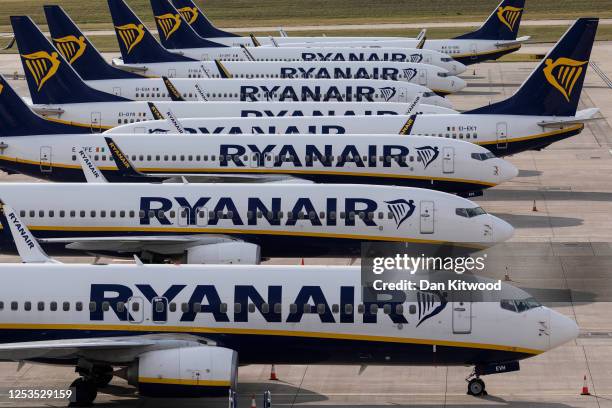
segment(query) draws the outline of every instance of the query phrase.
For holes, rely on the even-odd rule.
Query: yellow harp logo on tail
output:
[[[38,87],[37,90],[40,91],[44,85],[57,71],[60,65],[59,56],[57,52],[53,52],[51,55],[45,51],[41,51],[21,56],[23,57],[26,66],[34,79]]]
[[[510,6],[500,7],[497,12],[497,15],[500,21],[510,29],[510,31],[514,31],[515,26],[521,15],[523,11],[523,8],[518,8]]]
[[[4,85],[2,84],[0,84],[0,94],[2,94],[4,87]]]
[[[87,45],[83,36],[77,37],[73,35],[69,35],[61,38],[53,39],[53,41],[56,47],[64,57],[72,65],[76,60],[82,56],[85,51]]]
[[[166,39],[167,40],[180,26],[181,22],[181,18],[180,14],[172,14],[168,13],[160,16],[154,16],[158,23],[158,25],[161,29]]]
[[[137,25],[132,23],[121,26],[114,26],[118,34],[127,50],[128,55],[132,51],[134,47],[140,43],[144,37],[145,32],[142,24]]]
[[[198,11],[197,7],[184,7],[177,10],[179,11],[179,12],[188,24],[191,25],[197,20],[198,16]]]
[[[568,102],[570,101],[571,95],[576,83],[585,71],[584,67],[589,61],[579,61],[568,58],[562,57],[553,62],[552,58],[545,61],[546,66],[543,70],[545,77],[550,84],[562,93]]]

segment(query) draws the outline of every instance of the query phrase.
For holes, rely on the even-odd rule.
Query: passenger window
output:
[[[32,306],[30,301],[26,301],[24,304],[24,310],[26,311],[30,311]]]
[[[13,311],[17,311],[18,309],[18,302],[14,301],[12,302],[11,303],[11,310]]]
[[[102,310],[105,312],[109,311],[110,307],[110,303],[107,301],[106,301],[102,303]]]
[[[175,302],[173,302],[169,304],[169,311],[172,312],[176,312],[177,306]]]
[[[249,303],[248,308],[248,312],[250,313],[254,313],[255,311],[255,305],[253,303]]]
[[[3,310],[4,308],[4,302],[0,301],[0,310]]]
[[[45,310],[45,306],[44,302],[38,302],[37,307],[38,311],[43,311]]]
[[[134,312],[138,312],[140,309],[140,304],[136,302],[132,303],[132,311]]]
[[[274,306],[274,313],[278,314],[282,313],[282,305],[280,303],[276,303]]]
[[[90,302],[89,303],[89,311],[91,312],[95,312],[97,308],[97,306],[96,302],[92,302],[94,301]]]
[[[76,303],[75,307],[76,311],[82,311],[83,309],[83,303],[81,302],[76,302]]]
[[[290,314],[296,314],[297,312],[297,304],[292,304],[288,305],[290,306]]]
[[[126,309],[125,304],[124,302],[117,302],[116,306],[117,310],[117,312],[121,313],[125,312]]]
[[[62,305],[62,310],[65,311],[69,311],[70,309],[70,303],[68,302],[63,302]]]
[[[198,313],[200,313],[202,309],[202,307],[201,303],[195,302],[193,305],[193,312]]]
[[[234,313],[239,314],[242,312],[242,304],[240,303],[235,303],[234,306]]]

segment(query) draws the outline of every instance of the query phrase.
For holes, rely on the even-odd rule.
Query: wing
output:
[[[38,241],[44,243],[64,243],[67,249],[90,252],[104,252],[108,251],[127,254],[145,251],[149,251],[162,254],[175,254],[184,252],[187,248],[198,245],[207,245],[230,242],[238,242],[227,235],[210,235],[187,235],[165,236],[123,236],[101,237],[71,237],[38,239]]]
[[[529,36],[522,36],[524,37],[520,37],[513,41],[506,41],[498,43],[494,45],[499,48],[504,48],[522,44],[523,43],[527,41],[532,37]]]
[[[162,349],[178,347],[189,345],[202,345],[197,338],[187,335],[147,335],[128,337],[103,337],[92,339],[75,339],[51,341],[38,341],[4,344],[0,345],[0,360],[9,361],[40,360],[40,359],[61,361],[83,357],[99,361],[103,360],[112,363],[120,363],[132,361],[138,354],[153,349]]]
[[[566,125],[570,125],[594,120],[601,119],[601,117],[594,117],[600,112],[600,108],[591,108],[579,111],[578,111],[575,116],[563,118],[563,117],[556,118],[556,120],[549,120],[543,121],[538,123],[539,126],[546,127],[553,127],[555,128]]]

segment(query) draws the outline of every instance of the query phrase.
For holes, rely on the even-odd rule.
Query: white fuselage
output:
[[[485,293],[483,301],[462,303],[460,308],[439,294],[419,291],[407,292],[405,299],[382,302],[374,311],[362,292],[360,267],[231,266],[105,265],[22,265],[2,264],[0,269],[3,279],[0,289],[0,336],[3,344],[21,342],[20,346],[0,351],[0,360],[15,361],[42,358],[60,363],[94,355],[97,362],[124,366],[136,360],[148,348],[125,346],[119,353],[116,349],[84,349],[61,347],[63,342],[79,338],[86,348],[87,339],[105,338],[111,347],[117,333],[140,342],[144,333],[165,333],[158,344],[151,343],[152,349],[176,346],[188,334],[215,342],[224,348],[240,344],[240,362],[246,364],[267,362],[272,356],[283,362],[346,364],[431,364],[462,365],[478,363],[502,363],[498,359],[517,360],[539,354],[576,338],[578,329],[574,321],[533,301],[531,307],[520,312],[502,308],[499,297],[506,297],[505,305],[531,298],[525,291],[503,284],[503,292],[496,296]],[[318,346],[336,347],[326,360],[320,360],[321,353],[309,354],[307,346],[316,340]],[[274,348],[265,348],[266,342],[253,342],[242,336],[272,336]],[[44,343],[55,341],[54,353],[44,348]],[[363,352],[369,347],[374,351],[366,359]],[[360,345],[354,350],[346,345],[352,341]],[[303,353],[296,354],[288,351],[303,348]],[[417,296],[426,296],[427,301],[417,301]],[[384,313],[386,306],[393,312]]]
[[[407,48],[402,46],[392,47],[355,49],[353,45],[333,47],[320,47],[309,44],[305,46],[281,48],[269,47],[252,47],[245,49],[239,47],[215,48],[202,48],[171,50],[199,61],[212,61],[218,59],[224,61],[370,61],[374,62],[379,61],[407,62],[431,64],[446,70],[455,76],[466,71],[466,66],[443,53],[434,50]]]
[[[513,235],[513,228],[506,222],[481,210],[477,205],[466,199],[445,193],[417,188],[340,184],[250,184],[210,184],[188,183],[152,184],[6,183],[0,186],[1,199],[10,205],[37,238],[82,237],[88,238],[105,237],[112,233],[119,244],[122,236],[177,236],[198,236],[203,240],[224,237],[255,241],[262,247],[262,256],[288,256],[292,253],[323,253],[347,257],[351,251],[359,250],[361,242],[472,243],[486,246],[505,241]],[[129,251],[125,245],[120,245],[115,252]],[[472,209],[473,216],[466,215],[464,209]]]
[[[422,85],[436,92],[446,94],[458,92],[467,86],[466,82],[462,79],[437,66],[421,63],[380,61],[382,62],[354,61],[345,62],[341,61],[324,62],[316,61],[291,61],[275,62],[227,61],[222,63],[233,78],[270,78],[353,79],[389,79]],[[122,64],[117,67],[128,70],[142,69],[147,76],[164,76],[178,78],[218,78],[223,77],[214,61],[202,61],[190,63],[154,63],[146,64],[146,70],[139,64]]]
[[[438,106],[411,102],[402,103],[396,102],[233,102],[203,102],[193,101],[189,102],[155,101],[155,106],[164,114],[170,110],[177,118],[205,118],[254,117],[267,118],[317,116],[367,116],[456,113],[453,109]],[[155,119],[147,102],[143,101],[131,102],[96,102],[52,105],[37,105],[31,106],[34,111],[52,120],[98,130],[106,130],[117,126],[129,124],[139,125]],[[382,131],[374,130],[378,133],[386,133]],[[137,127],[132,132],[141,130]],[[147,129],[148,123],[142,130]]]
[[[301,102],[408,102],[421,94],[423,103],[452,107],[446,99],[436,95],[424,86],[410,83],[385,80],[329,80],[307,79],[207,79],[173,78],[171,81],[180,97],[189,101],[241,101],[254,102],[258,101]],[[120,96],[133,100],[150,101],[173,100],[162,78],[142,79],[94,80],[85,82],[90,86],[101,91]]]
[[[112,140],[140,172],[148,174],[160,174],[176,176],[194,174],[204,177],[222,175],[245,175],[249,176],[288,175],[317,182],[350,181],[356,183],[386,185],[424,186],[448,192],[467,192],[495,186],[516,176],[519,172],[512,164],[493,156],[484,148],[465,142],[449,139],[378,135],[148,135],[112,134]],[[0,167],[10,168],[11,163],[44,163],[46,168],[34,165],[28,174],[56,181],[84,180],[78,156],[81,149],[87,154],[94,165],[109,177],[109,173],[116,173],[116,167],[111,158],[105,135],[53,135],[49,136],[10,137],[0,138],[0,142],[6,147],[0,157]],[[74,169],[71,176],[67,173],[68,169]],[[41,155],[43,151],[47,157],[46,162]],[[62,170],[55,176],[54,170]]]

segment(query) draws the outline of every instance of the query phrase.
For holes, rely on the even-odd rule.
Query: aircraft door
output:
[[[399,98],[398,102],[407,102],[407,92],[405,88],[401,88],[399,89],[398,98]],[[388,102],[390,102],[389,100]]]
[[[497,148],[501,150],[503,150],[507,149],[508,145],[507,138],[507,132],[508,128],[507,123],[503,122],[499,122],[501,123],[497,123],[497,132],[496,130],[497,138]]]
[[[46,173],[51,173],[52,171],[52,148],[49,146],[42,146],[40,149],[40,168],[41,172]]]
[[[176,69],[168,69],[168,77],[171,78],[175,78],[176,76]]]
[[[144,319],[144,302],[142,298],[138,297],[132,297],[128,299],[127,307],[128,319],[130,323],[142,323]]]
[[[101,112],[92,112],[91,115],[91,128],[92,132],[99,133],[101,133],[102,129],[101,128],[102,125],[101,120]]]
[[[168,315],[168,302],[167,298],[161,297],[156,297],[152,299],[152,321],[155,323],[166,323]]]
[[[444,147],[443,150],[443,173],[446,174],[450,174],[454,173],[454,164],[455,152],[453,147]]]
[[[421,234],[434,234],[434,202],[430,201],[420,201],[420,230]]]
[[[452,322],[453,334],[467,334],[471,333],[472,327],[472,302],[466,301],[452,301]]]
[[[473,60],[477,60],[478,48],[476,43],[472,43],[471,45],[470,43],[470,50],[471,56],[469,57]]]
[[[113,94],[117,96],[121,96],[121,87],[113,87]]]
[[[418,84],[425,86],[427,86],[427,71],[424,69],[419,69],[418,76]]]

